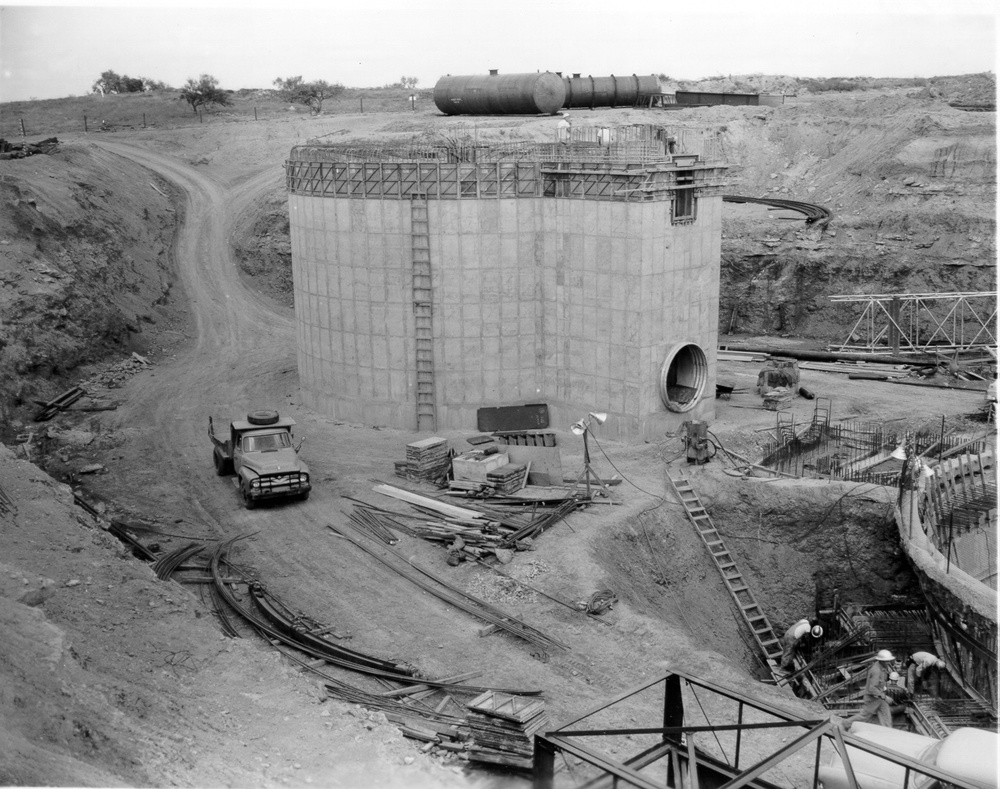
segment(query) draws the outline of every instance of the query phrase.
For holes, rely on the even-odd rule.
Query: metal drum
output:
[[[566,91],[563,78],[551,72],[502,75],[492,69],[489,75],[449,76],[441,77],[435,85],[434,94],[435,104],[442,113],[449,115],[554,114],[564,106]]]

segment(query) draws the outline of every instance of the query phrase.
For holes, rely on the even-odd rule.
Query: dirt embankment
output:
[[[169,184],[144,169],[93,148],[64,144],[56,153],[3,162],[0,171],[0,349],[0,415],[4,426],[0,438],[10,440],[11,421],[34,406],[33,400],[49,400],[59,387],[79,375],[81,366],[137,351],[144,355],[183,339],[182,313],[170,302],[175,276],[170,255],[178,212]]]
[[[721,331],[786,334],[842,341],[858,315],[854,305],[832,305],[826,297],[837,294],[921,293],[996,290],[995,198],[996,194],[995,114],[962,112],[937,99],[892,95],[867,98],[850,96],[816,98],[783,107],[746,109],[739,118],[726,117],[722,137],[734,177],[733,191],[743,195],[797,200],[823,205],[833,212],[832,220],[808,226],[757,206],[728,205],[725,211],[720,315]],[[725,108],[699,110],[705,121],[720,121]]]

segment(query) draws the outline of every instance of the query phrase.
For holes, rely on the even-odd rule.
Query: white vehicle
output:
[[[942,740],[877,725],[858,722],[852,725],[849,734],[900,754],[923,764],[954,775],[969,785],[984,789],[998,789],[998,749],[1000,742],[997,733],[987,730],[968,728],[957,729]],[[859,789],[950,789],[952,784],[910,771],[909,782],[904,786],[906,767],[848,745],[848,754]],[[850,783],[840,754],[831,747],[824,764],[819,767],[819,781],[823,789],[849,789]]]

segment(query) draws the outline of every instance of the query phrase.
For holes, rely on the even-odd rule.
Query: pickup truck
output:
[[[952,775],[963,782],[960,786],[972,786],[984,789],[995,789],[998,785],[997,750],[999,741],[997,733],[989,730],[958,727],[941,740],[935,738],[873,724],[857,722],[850,727],[851,735]],[[848,745],[848,754],[859,789],[944,789],[954,785],[911,771],[908,777],[906,768],[879,756]],[[823,789],[846,789],[851,786],[841,755],[833,751],[818,769],[819,783]]]
[[[295,497],[304,500],[308,498],[311,489],[309,467],[297,457],[300,446],[292,446],[292,428],[295,424],[294,420],[282,417],[275,411],[256,411],[248,414],[246,419],[230,422],[230,438],[223,440],[215,435],[212,418],[209,417],[208,433],[213,445],[213,461],[216,472],[219,476],[235,475],[234,485],[238,488],[247,509],[253,509],[259,501],[283,497]]]

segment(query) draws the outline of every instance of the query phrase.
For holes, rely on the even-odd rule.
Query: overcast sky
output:
[[[292,0],[293,9],[249,2],[92,6],[9,3],[0,7],[0,101],[84,95],[105,69],[133,77],[148,77],[178,88],[189,78],[208,72],[226,89],[270,87],[276,77],[300,76],[358,87],[378,86],[417,76],[420,87],[431,88],[443,74],[483,74],[493,67],[507,73],[551,70],[597,76],[662,73],[679,80],[726,74],[783,74],[806,77],[862,76],[925,77],[995,70],[997,21],[994,0],[838,0],[829,3],[783,0],[695,0],[685,3],[668,0],[341,0],[318,6]]]

